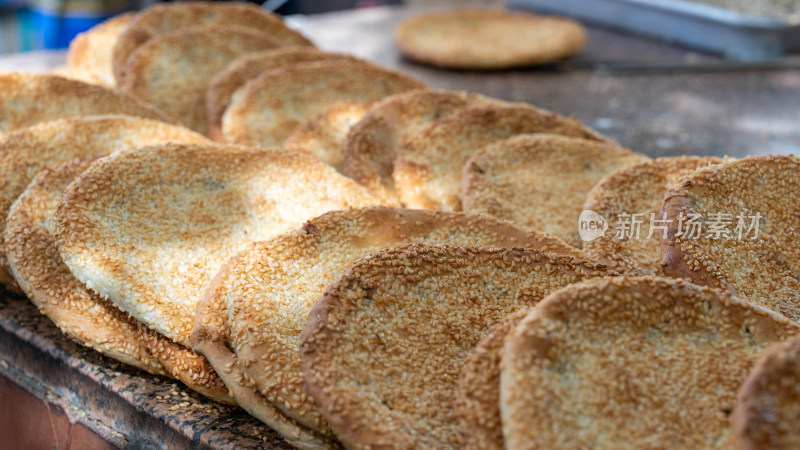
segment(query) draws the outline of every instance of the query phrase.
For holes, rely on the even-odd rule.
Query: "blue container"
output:
[[[58,49],[67,48],[70,42],[77,34],[87,30],[94,26],[115,15],[130,9],[130,3],[126,0],[34,0],[29,4],[28,18],[26,25],[28,35],[31,39],[33,47],[39,49]]]

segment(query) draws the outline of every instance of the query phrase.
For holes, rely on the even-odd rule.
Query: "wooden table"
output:
[[[379,8],[299,18],[292,21],[323,49],[351,53],[415,75],[436,88],[474,91],[508,100],[522,101],[574,116],[630,148],[654,156],[687,154],[743,156],[749,154],[780,153],[800,153],[800,70],[762,70],[697,73],[602,74],[592,69],[593,63],[607,61],[667,62],[718,61],[714,57],[696,54],[664,44],[592,28],[588,48],[569,65],[502,72],[471,72],[439,70],[416,65],[403,59],[392,45],[391,30],[399,20],[415,12],[400,8]],[[48,409],[80,423],[115,446],[139,448],[224,448],[287,447],[277,435],[239,409],[220,406],[182,387],[179,383],[127,368],[69,341],[25,299],[0,293],[0,372],[6,379],[0,381],[0,391],[11,392],[19,386],[45,404]],[[0,70],[41,70],[64,63],[63,51],[0,58]],[[0,400],[0,408],[14,408]]]

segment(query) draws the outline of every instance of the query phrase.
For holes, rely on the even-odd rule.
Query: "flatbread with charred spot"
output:
[[[609,274],[605,267],[567,256],[557,256],[535,250],[414,245],[376,252],[357,262],[329,287],[314,307],[301,337],[300,356],[307,391],[344,445],[348,447],[454,447],[458,445],[457,423],[452,411],[457,379],[464,360],[490,329],[507,315],[535,304],[548,294],[568,284],[589,278]]]
[[[525,133],[548,133],[605,142],[604,138],[576,120],[523,104],[508,104],[470,107],[444,117],[404,141],[395,161],[393,179],[400,199],[404,206],[414,208],[460,211],[462,207],[460,197],[462,168],[466,162],[476,151],[489,144]]]
[[[665,273],[670,276],[686,278],[697,284],[727,289],[744,299],[777,312],[795,321],[800,321],[800,226],[800,158],[791,155],[781,156],[768,155],[748,158],[702,169],[695,172],[666,194],[661,210],[668,222],[667,237],[661,240]]]
[[[153,329],[180,344],[188,346],[197,304],[211,279],[224,262],[252,242],[267,239],[298,226],[305,220],[330,210],[374,205],[379,203],[354,182],[338,174],[331,168],[307,156],[283,150],[200,144],[178,144],[174,143],[116,152],[96,162],[66,189],[56,215],[56,231],[60,254],[73,274],[90,288]]]
[[[0,144],[0,283],[15,284],[6,274],[3,233],[8,212],[12,203],[24,190],[37,173],[49,166],[77,158],[91,158],[108,154],[116,150],[128,149],[167,141],[186,142],[204,142],[205,138],[187,129],[162,122],[121,115],[110,115],[63,119],[40,124],[8,134]]]
[[[230,143],[263,146],[281,145],[296,129],[315,115],[341,101],[373,101],[401,92],[424,87],[422,83],[410,77],[366,62],[334,60],[302,63],[273,69],[249,81],[236,91],[222,118],[222,132],[225,141]]]
[[[220,329],[217,333],[201,330],[205,318],[197,317],[195,334],[222,336],[218,343],[234,350],[242,369],[265,399],[299,422],[322,433],[331,434],[329,427],[305,393],[298,353],[300,335],[310,311],[327,286],[356,260],[383,249],[415,242],[431,244],[476,245],[499,247],[524,247],[583,258],[581,252],[555,238],[487,217],[452,213],[375,207],[363,209],[331,212],[309,221],[301,228],[263,243],[256,244],[242,253],[217,276],[221,278],[212,297],[207,296],[204,300],[209,305],[216,304],[214,315],[225,315],[230,328]]]
[[[426,89],[396,94],[376,103],[359,122],[352,127],[341,147],[344,160],[344,174],[366,187],[376,196],[394,205],[401,205],[396,193],[392,175],[397,152],[403,141],[435,121],[463,108],[479,104],[486,104],[501,101],[473,93],[428,90]]]
[[[266,33],[247,28],[224,25],[216,25],[184,29],[158,35],[137,48],[127,59],[124,75],[119,81],[120,88],[156,106],[188,127],[203,134],[207,134],[206,93],[211,79],[232,61],[246,54],[275,48],[280,45]]]
[[[139,13],[119,37],[112,50],[112,67],[118,81],[123,79],[125,67],[128,57],[139,47],[154,37],[164,33],[198,26],[223,25],[243,27],[253,29],[269,35],[280,45],[293,46],[311,46],[311,42],[299,33],[287,27],[280,16],[268,12],[256,5],[244,3],[231,3],[190,1],[154,5]]]
[[[769,345],[798,334],[800,326],[779,315],[732,296],[728,292],[694,285],[682,280],[653,277],[592,279],[566,287],[542,300],[506,339],[501,358],[500,399],[503,434],[507,449],[560,448],[638,449],[649,447],[688,448],[727,448],[730,443],[730,416],[736,401],[736,391],[759,356]]]
[[[646,156],[632,152],[616,145],[583,139],[550,134],[529,134],[518,136],[489,145],[475,152],[463,167],[462,193],[463,205],[465,212],[487,214],[537,229],[554,235],[575,246],[581,246],[581,241],[578,235],[578,219],[587,194],[598,181],[618,168],[650,160]]]
[[[353,61],[358,59],[352,56],[338,53],[325,52],[312,47],[282,47],[276,49],[253,53],[241,57],[230,63],[227,67],[216,74],[209,84],[206,99],[206,105],[208,125],[208,135],[213,139],[219,141],[223,140],[221,125],[223,115],[230,103],[235,91],[248,81],[269,70],[294,64],[316,61],[335,60]]]
[[[684,177],[690,174],[695,170],[713,164],[722,163],[724,159],[713,157],[681,156],[677,157],[661,158],[621,168],[613,172],[598,182],[588,193],[584,209],[593,211],[609,221],[609,230],[602,236],[594,240],[583,243],[583,249],[597,260],[620,272],[641,275],[664,275],[661,265],[662,259],[660,242],[664,229],[659,230],[664,224],[656,221],[662,220],[660,209],[664,194]],[[622,238],[615,237],[614,224],[620,217],[631,222],[633,214],[638,214],[637,221],[642,221],[641,235]]]

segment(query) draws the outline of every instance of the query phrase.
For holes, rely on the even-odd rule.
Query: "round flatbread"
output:
[[[505,338],[532,309],[523,309],[507,316],[491,329],[485,337],[465,360],[457,384],[454,414],[458,422],[458,429],[460,437],[460,448],[478,450],[504,449],[499,402],[500,394],[500,362]]]
[[[415,242],[430,244],[468,245],[530,248],[563,255],[585,258],[581,252],[557,239],[490,218],[453,213],[375,207],[365,209],[331,212],[308,222],[301,228],[266,242],[257,244],[239,255],[233,264],[227,266],[213,299],[206,297],[206,301],[223,305],[231,328],[227,347],[233,349],[243,365],[243,370],[265,397],[292,418],[313,429],[327,434],[331,433],[326,422],[306,396],[298,353],[300,333],[313,306],[328,285],[357,260],[379,250]]]
[[[165,144],[115,153],[96,162],[65,191],[56,218],[56,230],[60,254],[74,275],[88,287],[155,330],[182,345],[188,345],[197,304],[211,279],[225,261],[252,242],[267,239],[298,226],[305,220],[330,210],[376,205],[377,201],[357,184],[310,157],[289,151],[203,144]]]
[[[363,118],[351,128],[341,148],[344,160],[344,174],[352,178],[365,187],[374,195],[394,205],[401,205],[396,193],[392,175],[397,152],[403,141],[435,121],[463,108],[479,104],[487,104],[500,101],[477,94],[465,92],[435,91],[425,89],[402,93],[384,99],[371,108]]]
[[[512,104],[504,105],[475,106],[458,111],[435,122],[404,141],[395,161],[393,176],[395,186],[403,206],[414,208],[458,211],[462,209],[460,194],[462,170],[468,159],[478,150],[491,143],[525,133],[548,133],[594,140],[604,142],[603,138],[576,120],[526,105]]]
[[[343,173],[344,157],[341,150],[341,146],[352,126],[360,120],[369,109],[373,102],[344,101],[336,104],[320,113],[294,131],[284,143],[283,147],[292,150],[307,153],[335,168],[338,172]]]
[[[616,169],[650,160],[646,156],[632,152],[616,145],[576,138],[547,134],[534,134],[517,136],[485,147],[474,154],[463,167],[462,196],[465,212],[487,214],[537,229],[557,236],[572,245],[580,247],[581,241],[578,231],[578,220],[587,194],[597,182]]]
[[[662,240],[665,273],[671,276],[689,278],[693,283],[727,289],[753,303],[775,311],[795,321],[800,321],[800,225],[800,158],[793,156],[770,156],[748,158],[698,170],[665,195],[662,210],[668,221],[667,237]]]
[[[39,75],[19,73],[0,74],[0,139],[10,132],[40,123],[64,118],[106,114],[120,114],[165,121],[169,121],[162,113],[127,94],[109,89],[75,80],[52,75]]]
[[[733,415],[733,423],[732,427],[733,443],[732,448],[744,450],[766,449],[785,450],[800,448],[800,433],[797,428],[797,424],[800,419],[800,338],[794,338],[783,342],[774,344],[763,354],[750,373],[740,389]]]
[[[595,212],[609,222],[609,228],[601,237],[583,243],[583,249],[595,259],[620,272],[638,275],[664,275],[662,268],[661,237],[666,230],[660,211],[664,193],[695,170],[709,165],[722,163],[723,159],[714,157],[680,156],[653,160],[618,169],[601,180],[589,192],[583,209]],[[631,224],[617,230],[614,224]],[[634,227],[642,226],[633,235]]]
[[[222,130],[225,141],[230,143],[263,146],[281,145],[297,128],[317,114],[341,101],[374,101],[400,92],[422,88],[422,83],[410,77],[362,61],[341,61],[337,60],[300,63],[271,70],[249,81],[236,91],[222,118]]]
[[[509,314],[532,305],[564,285],[608,273],[603,266],[565,256],[557,256],[533,250],[467,247],[413,245],[376,252],[353,265],[329,288],[313,308],[301,338],[300,355],[307,391],[346,447],[454,447],[458,445],[457,423],[452,410],[457,379],[464,360],[492,326]]]
[[[65,119],[47,122],[8,134],[4,140],[0,142],[0,282],[5,284],[13,281],[6,275],[5,266],[3,233],[8,212],[12,203],[24,190],[37,173],[46,167],[77,158],[91,158],[108,154],[116,150],[127,149],[169,141],[182,142],[204,142],[205,138],[187,129],[157,121],[126,116],[110,115]]]
[[[395,42],[400,51],[409,58],[430,65],[459,69],[502,69],[547,63],[566,58],[578,53],[585,46],[586,32],[578,22],[562,17],[540,16],[527,13],[482,9],[458,9],[449,11],[423,14],[404,21],[395,29]]]
[[[92,163],[92,159],[76,159],[41,171],[14,203],[8,215],[8,225],[6,231],[8,261],[13,275],[24,292],[46,317],[51,319],[70,338],[107,356],[154,374],[172,376],[197,391],[215,400],[230,403],[227,389],[204,358],[150,330],[140,322],[88,289],[72,275],[59,255],[54,233],[54,218],[63,190]]]
[[[275,49],[245,55],[233,61],[223,70],[216,74],[209,84],[206,96],[206,106],[208,126],[208,135],[213,139],[219,141],[223,140],[221,125],[223,115],[230,103],[235,91],[248,81],[269,70],[285,66],[306,62],[332,60],[338,60],[353,61],[358,59],[352,56],[336,53],[324,52],[312,47],[283,47]]]
[[[279,16],[268,12],[254,4],[229,2],[200,2],[193,1],[154,5],[139,13],[118,38],[112,52],[112,66],[117,80],[123,80],[125,67],[128,57],[140,46],[159,34],[197,26],[222,25],[250,28],[266,34],[281,45],[304,46],[313,45],[299,33],[287,27]]]
[[[119,81],[120,88],[156,106],[188,127],[203,134],[207,134],[206,94],[210,80],[232,61],[246,54],[278,47],[278,43],[267,34],[248,28],[216,25],[179,30],[158,35],[137,48],[127,59],[124,75]]]
[[[117,39],[125,28],[136,15],[135,13],[125,13],[113,17],[76,36],[70,43],[67,53],[67,63],[66,67],[70,75],[87,82],[109,87],[113,87],[117,85],[112,68],[112,51]]]
[[[500,400],[503,434],[507,448],[582,448],[635,449],[651,447],[686,448],[728,448],[731,413],[735,405],[737,389],[760,354],[770,344],[799,334],[800,326],[783,317],[734,297],[726,292],[667,278],[642,277],[591,280],[567,287],[547,297],[519,324],[508,338],[502,352],[500,386]]]

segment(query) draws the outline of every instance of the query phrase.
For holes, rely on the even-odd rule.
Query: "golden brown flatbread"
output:
[[[402,22],[395,31],[395,42],[400,51],[407,57],[423,63],[441,67],[461,69],[502,69],[547,63],[573,56],[585,46],[586,32],[580,24],[567,18],[535,15],[527,13],[484,9],[457,9],[455,10],[422,14]]]
[[[70,43],[67,53],[67,62],[66,67],[68,75],[89,83],[97,84],[102,86],[113,87],[117,85],[112,66],[112,52],[117,39],[125,28],[135,16],[135,13],[125,13],[113,17],[76,36]]]

